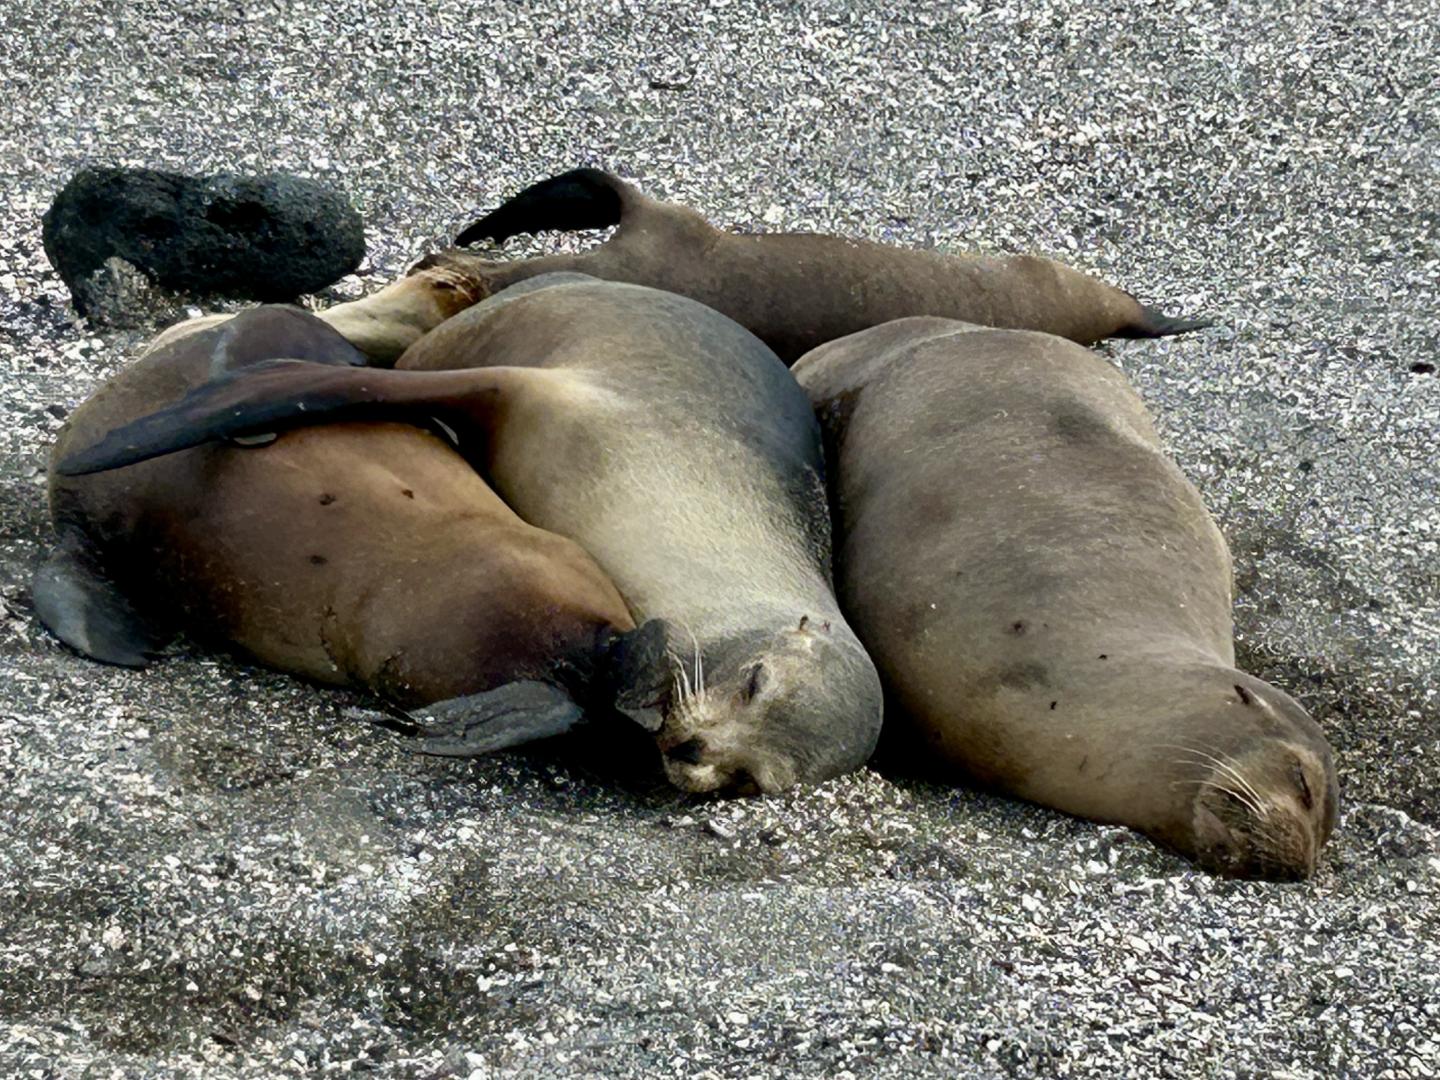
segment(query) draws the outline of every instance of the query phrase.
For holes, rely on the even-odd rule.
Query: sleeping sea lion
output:
[[[636,619],[669,626],[676,667],[670,692],[650,693],[646,686],[622,686],[620,707],[647,726],[656,726],[668,776],[691,791],[775,791],[848,772],[866,762],[879,734],[882,701],[874,668],[837,607],[829,579],[830,540],[819,431],[805,394],[772,352],[746,330],[708,307],[671,293],[566,274],[524,282],[452,318],[411,346],[393,371],[351,369],[297,361],[271,361],[221,376],[172,407],[121,428],[90,447],[76,446],[58,465],[63,476],[111,468],[206,442],[361,416],[371,419],[436,418],[457,434],[461,448],[524,520],[580,542],[615,583]]]
[[[1164,453],[1143,404],[1119,371],[1085,348],[1046,334],[986,329],[945,319],[913,317],[840,339],[804,356],[793,372],[810,395],[825,430],[836,538],[836,583],[843,608],[878,665],[890,704],[886,751],[895,760],[915,762],[1087,818],[1133,826],[1218,873],[1294,879],[1311,873],[1337,815],[1337,784],[1329,746],[1317,724],[1284,692],[1233,667],[1231,565],[1225,542],[1192,485]]]
[[[585,706],[604,707],[612,680],[644,681],[636,665],[646,642],[612,583],[577,543],[522,522],[446,441],[419,427],[377,420],[294,430],[260,451],[216,443],[100,475],[70,476],[52,467],[49,501],[60,544],[35,577],[33,594],[41,620],[61,639],[88,656],[118,664],[143,665],[176,629],[233,646],[266,664],[325,683],[365,686],[404,708],[440,702],[425,750],[488,749],[566,730]],[[325,371],[354,370],[365,358],[332,329],[299,309],[265,306],[234,316],[212,316],[173,328],[75,411],[56,444],[52,462],[200,386],[274,356],[289,357]],[[670,668],[661,651],[650,656],[666,679]]]
[[[1041,330],[1087,344],[1111,336],[1150,337],[1179,333],[1211,324],[1166,316],[1119,289],[1049,259],[1033,256],[959,256],[810,233],[738,234],[719,230],[690,208],[654,200],[613,175],[594,169],[580,169],[534,184],[462,232],[456,241],[463,246],[488,237],[500,243],[516,234],[620,226],[608,241],[582,255],[558,254],[509,262],[485,260],[454,251],[419,263],[420,268],[446,263],[481,292],[496,292],[517,281],[548,272],[569,271],[681,293],[726,314],[764,340],[787,364],[827,341],[904,316],[944,316],[992,326]]]

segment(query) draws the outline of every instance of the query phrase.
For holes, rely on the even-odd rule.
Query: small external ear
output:
[[[797,628],[800,632],[806,630],[810,620],[809,615],[802,615]]]
[[[1313,794],[1310,788],[1303,766],[1297,761],[1291,765],[1291,780],[1299,794],[1302,806],[1308,810],[1313,808],[1314,804]]]

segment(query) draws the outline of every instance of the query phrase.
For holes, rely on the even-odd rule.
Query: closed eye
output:
[[[698,738],[692,738],[671,748],[666,754],[670,760],[687,764],[699,764],[704,750],[704,743]]]
[[[1292,766],[1292,780],[1299,791],[1302,804],[1307,810],[1314,808],[1313,796],[1303,769],[1298,763]]]

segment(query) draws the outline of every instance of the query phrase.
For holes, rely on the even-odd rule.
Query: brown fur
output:
[[[355,419],[439,418],[456,432],[468,456],[524,519],[581,542],[614,581],[642,625],[616,679],[618,709],[655,733],[670,778],[689,791],[774,791],[839,775],[866,762],[879,735],[881,695],[874,667],[840,613],[829,580],[830,542],[819,431],[808,400],[784,366],[753,335],[715,311],[671,293],[566,274],[517,285],[450,320],[416,342],[390,371],[277,359],[213,380],[182,400],[64,456],[57,468],[74,475],[115,468],[222,439]]]
[[[904,320],[834,342],[805,356],[793,370],[818,410],[829,451],[838,594],[898,709],[886,718],[891,754],[1088,818],[1132,825],[1221,873],[1277,877],[1308,875],[1334,822],[1336,784],[1329,747],[1316,724],[1283,692],[1233,668],[1229,551],[1197,493],[1164,453],[1141,401],[1118,371],[1089,351],[1054,337],[926,318]]]
[[[320,681],[368,687],[407,707],[477,693],[517,679],[545,679],[559,661],[591,653],[606,635],[635,625],[611,582],[575,543],[522,522],[447,443],[421,428],[392,423],[349,423],[289,432],[261,451],[211,444],[113,471],[78,477],[51,474],[51,507],[58,530],[81,538],[93,557],[142,607],[149,596],[198,637],[231,644],[264,663]],[[166,332],[159,346],[116,376],[75,412],[55,447],[53,461],[120,425],[174,401],[212,375],[213,347],[224,326],[197,319],[198,329]],[[294,355],[304,334],[341,339],[314,320],[293,311],[268,323],[283,355]],[[267,324],[265,309],[247,314],[249,332],[237,340],[242,351]],[[293,333],[296,318],[310,324],[302,334]]]
[[[558,254],[512,262],[489,261],[451,251],[442,260],[490,292],[545,272],[570,271],[678,292],[726,314],[761,338],[788,364],[807,351],[836,338],[905,316],[938,315],[991,326],[1047,331],[1085,344],[1112,336],[1154,336],[1204,325],[1165,318],[1120,289],[1049,259],[1030,255],[970,256],[895,247],[864,241],[811,233],[739,234],[717,229],[692,209],[647,198],[631,185],[598,170],[580,170],[533,186],[468,231],[461,239],[575,225],[561,216],[566,199],[554,191],[579,189],[604,206],[588,224],[619,223],[610,240],[583,254]]]

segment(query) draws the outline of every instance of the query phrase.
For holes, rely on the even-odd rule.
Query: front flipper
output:
[[[111,431],[94,445],[66,455],[55,467],[59,475],[76,476],[117,468],[214,441],[248,439],[296,427],[356,419],[395,420],[425,426],[435,417],[462,435],[485,423],[496,396],[518,381],[534,383],[553,373],[532,369],[498,367],[449,371],[407,371],[343,367],[287,359],[264,361],[225,374],[196,388],[176,403]]]
[[[418,736],[410,741],[411,749],[430,755],[459,757],[478,756],[566,733],[582,718],[582,711],[565,691],[553,685],[536,681],[517,681],[483,693],[446,700],[408,714]]]
[[[501,244],[516,234],[531,234],[546,230],[569,231],[603,228],[619,224],[633,189],[618,177],[598,169],[580,168],[533,184],[461,232],[454,242],[462,247],[487,238]]]
[[[615,709],[653,734],[662,727],[664,711],[673,694],[675,675],[672,642],[674,635],[672,626],[663,619],[651,619],[635,630],[617,636],[610,646],[611,674]]]
[[[32,579],[32,596],[38,617],[51,633],[78,652],[102,662],[131,667],[145,667],[169,640],[169,636],[140,614],[119,587],[103,571],[81,537],[72,533],[66,535]]]

